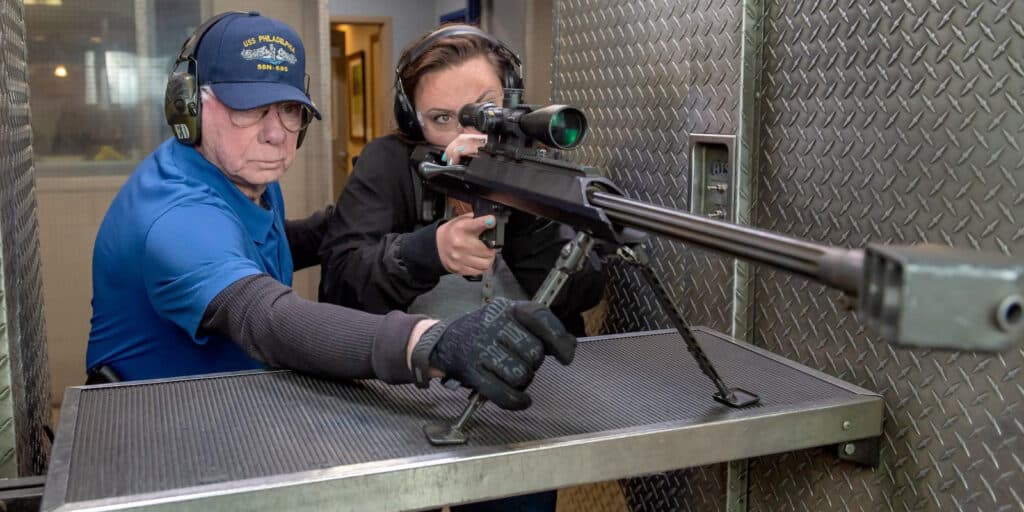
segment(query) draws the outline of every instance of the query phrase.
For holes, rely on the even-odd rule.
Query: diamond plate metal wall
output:
[[[557,6],[554,98],[582,106],[589,113],[594,131],[578,159],[603,168],[635,198],[686,208],[686,133],[738,133],[752,177],[753,223],[757,226],[835,245],[862,246],[866,241],[933,242],[1020,255],[1024,231],[1017,224],[1024,198],[1024,4],[1013,0],[981,2],[938,0],[815,2],[647,2],[565,0]],[[868,470],[841,462],[821,449],[755,460],[750,467],[750,510],[1024,510],[1024,422],[1020,421],[1024,388],[1020,384],[1024,347],[996,356],[895,349],[866,333],[825,288],[760,268],[752,274],[754,298],[736,318],[752,318],[751,340],[789,358],[885,395],[889,409],[880,469]],[[729,331],[731,271],[721,261],[669,243],[657,243],[653,251],[692,321]],[[634,510],[720,510],[724,472],[720,466],[625,482],[627,500]],[[607,331],[643,329],[665,324],[631,274],[616,270]],[[739,71],[753,52],[764,64],[743,82],[757,87],[740,92]],[[756,35],[755,51],[737,55],[742,30]],[[757,126],[739,126],[752,118]]]
[[[32,162],[32,134],[30,126],[26,46],[23,4],[20,0],[1,0],[0,5],[0,38],[3,42],[0,58],[0,197],[0,245],[2,249],[0,261],[4,307],[0,315],[0,337],[4,342],[6,355],[0,358],[0,367],[8,377],[0,383],[0,402],[10,404],[0,421],[0,440],[14,440],[0,449],[0,476],[36,475],[44,473],[48,458],[49,445],[43,434],[43,426],[49,424],[48,376],[47,357],[42,309],[42,296],[34,172]]]
[[[597,166],[635,198],[683,209],[689,207],[688,133],[736,134],[739,94],[740,1],[720,0],[693,2],[611,0],[568,0],[557,3],[553,95],[555,101],[578,105],[586,111],[592,128],[584,147],[572,156],[577,161]],[[710,326],[728,332],[732,322],[732,262],[673,242],[655,239],[648,244],[655,266],[691,323]],[[725,465],[719,465],[623,482],[626,498],[632,510],[721,510],[725,502]],[[613,264],[605,332],[622,332],[666,327],[670,325],[651,295],[630,268]]]
[[[716,0],[692,3],[665,1],[593,0],[569,0],[556,4],[556,48],[553,77],[555,101],[578,105],[586,110],[592,128],[584,147],[572,155],[575,160],[600,167],[635,198],[684,209],[689,201],[687,133],[735,134],[738,98],[739,4],[737,0]],[[691,322],[728,330],[731,320],[731,263],[670,242],[653,239],[650,248],[658,267]],[[608,332],[616,332],[663,327],[669,325],[648,291],[637,287],[632,272],[626,268],[614,270]]]
[[[1024,232],[1018,223],[1024,211],[1024,3],[1017,1],[908,0],[901,2],[863,0],[855,2],[772,2],[765,12],[765,74],[762,91],[762,148],[756,222],[761,227],[838,245],[861,246],[868,240],[908,243],[925,241],[1024,255]],[[794,360],[883,394],[888,406],[881,467],[876,472],[855,468],[815,451],[759,459],[751,464],[751,510],[1024,510],[1024,389],[1021,385],[1024,347],[996,356],[893,349],[861,329],[855,319],[838,308],[834,293],[777,273],[758,271],[755,284],[757,343]]]

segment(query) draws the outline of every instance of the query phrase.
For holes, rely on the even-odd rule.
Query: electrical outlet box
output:
[[[690,161],[690,177],[691,191],[690,212],[704,216],[712,219],[732,222],[735,218],[734,196],[735,178],[734,144],[735,136],[728,135],[690,134],[689,141],[691,150]]]

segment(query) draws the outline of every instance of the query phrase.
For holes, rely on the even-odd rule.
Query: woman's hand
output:
[[[485,145],[487,141],[487,136],[479,133],[462,133],[446,146],[445,151],[441,159],[449,165],[455,165],[459,163],[461,157],[466,156],[475,156],[481,146]]]
[[[481,233],[495,226],[495,218],[491,215],[475,218],[472,213],[465,213],[442,224],[437,228],[436,239],[438,254],[443,265],[449,272],[465,276],[480,275],[492,267],[496,254],[496,250],[487,247],[480,239]]]

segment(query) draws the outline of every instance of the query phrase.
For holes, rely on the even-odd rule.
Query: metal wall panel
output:
[[[3,377],[0,383],[0,400],[5,406],[0,408],[0,476],[35,475],[45,472],[49,445],[43,434],[43,425],[49,425],[48,374],[42,305],[38,229],[29,111],[25,30],[22,1],[4,0],[0,4],[0,38],[3,42],[3,50],[0,54],[0,190],[0,256],[3,298],[0,319],[0,336],[5,354],[0,359]]]
[[[860,246],[869,240],[908,243],[926,241],[1006,253],[1022,254],[1021,204],[1024,199],[1024,3],[1017,1],[972,2],[945,0],[911,0],[899,2],[771,2],[765,14],[765,75],[762,92],[762,148],[756,222],[761,227],[839,245]],[[757,343],[789,358],[882,394],[888,406],[881,467],[875,471],[857,469],[815,451],[761,459],[751,464],[751,510],[1024,510],[1024,432],[1021,375],[1024,347],[996,356],[894,349],[867,333],[835,303],[835,293],[777,273],[759,271],[755,282]]]
[[[571,0],[557,4],[556,49],[554,68],[554,101],[576,104],[586,110],[592,128],[585,145],[572,156],[577,161],[597,166],[635,198],[678,208],[687,208],[689,200],[687,133],[735,133],[738,98],[739,1],[717,0],[692,3],[667,1]],[[657,267],[692,322],[728,331],[731,321],[731,263],[656,238],[650,245]],[[636,277],[627,269],[615,269],[607,330],[614,332],[657,328],[669,325],[650,293],[634,284]]]
[[[556,26],[553,101],[576,104],[586,111],[591,124],[590,137],[572,159],[598,167],[635,198],[683,209],[689,207],[689,133],[735,134],[739,97],[740,1],[718,0],[693,2],[610,0],[569,0],[556,3]],[[732,321],[732,262],[671,242],[654,238],[648,246],[656,266],[690,322],[729,332]],[[631,510],[718,510],[725,508],[725,465],[718,465],[622,482]],[[617,265],[612,267],[608,316],[604,326],[606,332],[621,332],[670,327],[652,296],[631,269]]]
[[[686,204],[687,133],[738,134],[737,146],[751,152],[738,162],[752,177],[753,225],[835,245],[862,246],[867,240],[910,243],[925,241],[1020,255],[1024,231],[1017,224],[1024,198],[1024,3],[1011,1],[908,0],[904,2],[643,2],[564,0],[557,7],[554,99],[580,105],[589,113],[593,130],[578,159],[604,168],[633,197],[683,208]],[[996,356],[895,349],[867,333],[826,288],[760,268],[752,273],[754,297],[736,318],[753,318],[750,340],[792,359],[885,395],[888,419],[880,469],[870,470],[843,463],[822,449],[758,459],[750,465],[750,510],[1024,510],[1024,424],[1021,420],[1024,347]],[[660,242],[653,251],[692,321],[728,331],[731,278],[723,260]],[[721,510],[725,471],[720,466],[627,482],[626,495],[633,510]],[[629,330],[664,324],[630,274],[616,271],[607,330]]]

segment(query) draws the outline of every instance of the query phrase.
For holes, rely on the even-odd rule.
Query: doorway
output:
[[[344,187],[352,171],[355,160],[368,142],[388,132],[390,128],[383,115],[387,101],[388,71],[391,67],[390,18],[366,18],[332,17],[330,35],[331,53],[331,80],[332,108],[331,117],[333,198],[337,198]]]

